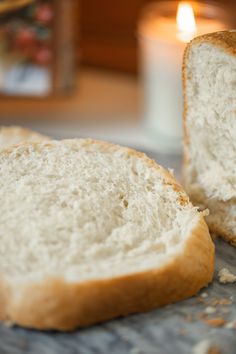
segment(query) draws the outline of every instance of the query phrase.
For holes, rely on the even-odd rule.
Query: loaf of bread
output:
[[[17,126],[8,126],[10,127],[1,126],[0,129],[0,149],[2,149],[14,144],[18,144],[25,141],[31,141],[35,142],[39,141],[48,140],[50,139],[48,137],[37,133],[31,130]]]
[[[25,143],[18,146],[13,146],[0,152],[0,273],[1,277],[0,290],[0,318],[17,324],[38,329],[49,329],[68,330],[89,325],[117,317],[148,310],[187,298],[195,294],[212,280],[214,264],[214,247],[202,214],[190,203],[187,195],[176,182],[172,175],[146,156],[133,150],[102,142],[86,139],[76,140],[52,141],[37,143]]]
[[[236,31],[225,31],[205,35],[195,38],[187,47],[184,58],[183,71],[184,101],[184,121],[185,131],[184,152],[185,156],[184,167],[184,173],[185,187],[195,205],[200,205],[209,209],[210,213],[206,219],[211,231],[220,235],[236,247]]]

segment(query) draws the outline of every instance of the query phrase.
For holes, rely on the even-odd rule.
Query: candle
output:
[[[149,7],[139,26],[139,37],[141,49],[141,59],[143,76],[144,92],[144,100],[145,124],[148,131],[155,139],[156,147],[165,151],[174,152],[181,150],[182,130],[182,82],[181,77],[182,57],[186,43],[197,35],[222,30],[228,27],[226,23],[221,17],[206,17],[202,11],[207,9],[202,5],[195,3],[196,18],[194,14],[194,7],[190,3],[180,2],[176,8],[176,2],[171,1],[159,2],[154,6]],[[212,12],[209,10],[209,6],[212,11],[212,4],[207,7],[211,16]]]

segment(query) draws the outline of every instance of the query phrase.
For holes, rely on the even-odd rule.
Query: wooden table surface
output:
[[[218,239],[216,243],[216,269],[214,282],[197,296],[179,303],[167,306],[147,313],[129,316],[70,333],[44,332],[29,330],[17,327],[10,328],[0,324],[0,354],[109,354],[119,354],[123,353],[134,354],[185,354],[198,353],[193,349],[198,343],[205,340],[219,348],[221,354],[236,354],[236,329],[227,328],[227,323],[236,320],[236,283],[224,285],[219,283],[217,273],[222,267],[226,267],[236,274],[236,249]],[[179,178],[180,172],[180,157],[163,154],[154,154],[150,152],[149,155],[167,167],[174,167]],[[211,327],[203,321],[216,317],[225,318],[226,324],[222,327]],[[219,300],[224,299],[225,304],[216,306],[216,312],[205,317],[205,309]],[[201,293],[206,293],[208,297],[202,297]],[[206,352],[198,352],[204,354]]]
[[[141,88],[139,82],[135,77],[106,71],[81,68],[78,72],[77,77],[77,85],[74,91],[63,95],[46,98],[22,97],[8,97],[0,96],[0,124],[20,124],[25,123],[26,125],[33,124],[48,124],[51,122],[55,126],[60,122],[71,123],[80,122],[99,122],[104,121],[108,122],[115,121],[137,121],[141,114]]]

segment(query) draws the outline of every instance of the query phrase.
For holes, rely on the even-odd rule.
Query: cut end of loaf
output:
[[[5,296],[6,305],[0,311],[2,317],[23,325],[38,328],[72,329],[77,326],[83,326],[130,313],[143,311],[185,298],[194,294],[213,279],[214,248],[202,216],[189,202],[186,194],[170,174],[144,155],[129,149],[97,141],[84,139],[57,142],[27,143],[9,148],[0,153],[0,198],[2,202],[0,208],[0,271],[6,290],[10,295]]]
[[[187,195],[171,182],[171,178],[153,163],[142,155],[137,155],[126,149],[116,149],[111,145],[82,140],[78,141],[57,142],[33,145],[23,145],[3,152],[0,162],[3,175],[0,181],[1,215],[0,233],[1,237],[0,254],[0,269],[15,277],[34,277],[50,270],[52,276],[60,275],[69,280],[80,281],[84,279],[114,276],[124,273],[144,270],[156,264],[163,264],[170,259],[172,255],[183,247],[190,230],[198,220],[198,213],[188,202]],[[3,255],[9,253],[7,260]],[[10,239],[11,245],[6,241]],[[7,192],[7,198],[3,197]]]
[[[212,230],[220,230],[227,240],[236,238],[236,110],[236,31],[224,31],[205,35],[195,38],[187,47],[185,52],[183,69],[184,91],[185,159],[184,174],[186,188],[191,198],[197,205],[201,204],[210,209],[210,215],[206,219]]]

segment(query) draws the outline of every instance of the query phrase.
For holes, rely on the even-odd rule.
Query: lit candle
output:
[[[157,147],[163,150],[173,152],[181,150],[182,130],[182,82],[181,77],[182,57],[186,43],[197,35],[222,30],[227,28],[227,24],[219,16],[214,18],[208,18],[200,12],[206,9],[201,4],[195,3],[196,13],[196,18],[191,3],[184,2],[180,2],[177,10],[175,1],[165,1],[149,8],[140,23],[139,30],[144,89],[144,100],[145,124],[150,134],[155,138]]]

